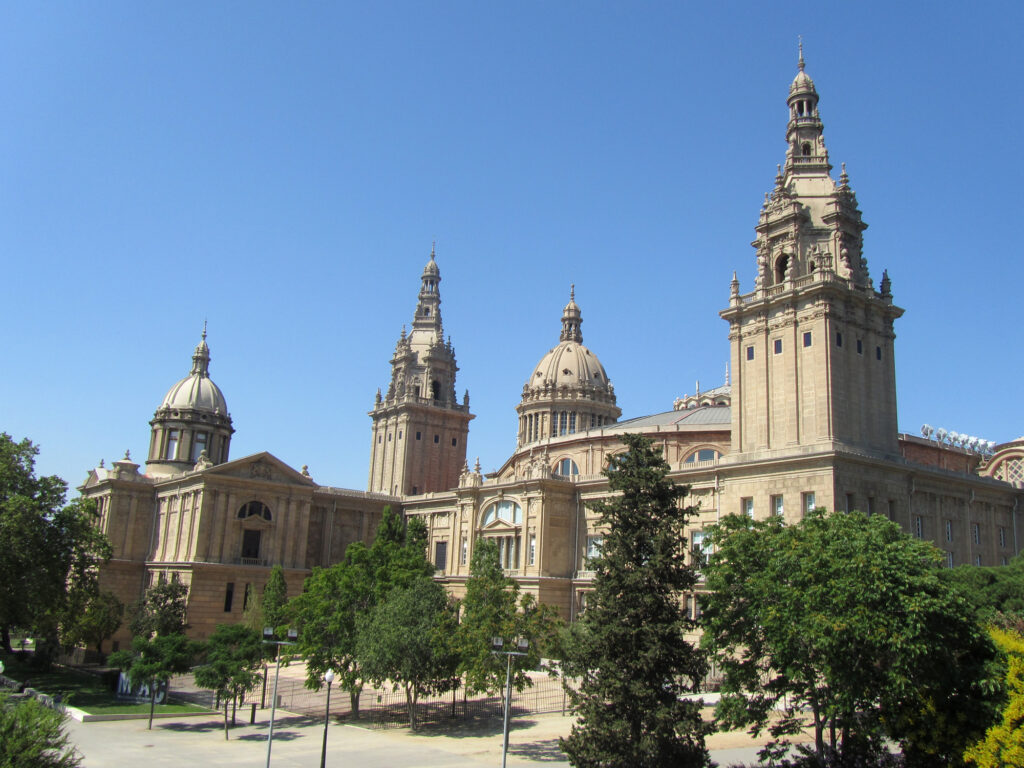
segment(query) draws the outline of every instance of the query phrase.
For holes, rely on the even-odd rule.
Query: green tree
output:
[[[274,628],[276,633],[282,635],[277,639],[283,639],[287,629],[288,620],[286,609],[288,598],[288,590],[282,566],[274,565],[271,570],[268,580],[264,586],[260,603],[260,608],[265,626]],[[283,634],[278,630],[284,630]]]
[[[793,526],[785,526],[778,517],[756,522],[744,516],[726,516],[711,534],[716,550],[707,563],[703,642],[714,653],[724,678],[717,718],[724,727],[749,726],[754,735],[766,728],[780,743],[810,722],[814,728],[817,760],[833,755],[845,763],[882,754],[884,737],[900,743],[908,766],[958,765],[965,746],[978,738],[992,717],[992,703],[983,690],[993,671],[994,652],[990,641],[974,620],[967,603],[939,579],[939,552],[929,544],[912,539],[884,517],[859,514],[829,514],[820,509]],[[782,720],[770,721],[775,708],[783,709]]]
[[[151,638],[140,636],[133,638],[132,649],[113,653],[108,660],[109,664],[124,671],[131,680],[133,685],[144,685],[148,687],[150,695],[150,708],[148,726],[151,730],[156,698],[160,686],[168,686],[171,676],[189,671],[198,650],[198,644],[181,634],[157,635]]]
[[[695,627],[681,606],[680,594],[694,588],[698,574],[686,563],[684,527],[694,510],[679,503],[688,490],[667,480],[669,467],[647,438],[629,434],[623,436],[628,452],[614,456],[606,474],[613,497],[593,506],[605,531],[601,555],[590,562],[596,576],[586,612],[572,628],[563,663],[565,677],[579,679],[575,685],[565,684],[577,720],[569,737],[560,742],[572,765],[593,767],[702,766],[709,764],[704,739],[710,727],[701,720],[700,704],[681,697],[699,687],[707,671],[703,653],[685,638]]]
[[[98,590],[97,567],[110,558],[111,550],[109,542],[96,525],[96,511],[94,502],[78,499],[65,504],[67,485],[57,476],[37,478],[35,474],[35,457],[39,450],[27,439],[16,443],[7,433],[0,433],[0,636],[5,650],[10,651],[10,629],[17,625],[44,635],[50,648],[56,648],[59,628],[69,622]]]
[[[218,625],[206,643],[206,662],[195,669],[195,680],[198,685],[215,691],[224,704],[224,737],[228,740],[228,710],[231,703],[231,724],[233,726],[239,697],[257,686],[261,680],[260,669],[263,659],[263,646],[261,633],[241,624],[231,625]]]
[[[300,629],[298,651],[307,661],[307,687],[319,691],[324,673],[330,668],[335,671],[340,686],[350,694],[353,713],[358,716],[360,695],[364,678],[357,652],[357,627],[368,618],[369,612],[395,589],[408,586],[417,579],[432,576],[434,568],[425,557],[425,532],[422,521],[416,520],[404,525],[401,517],[386,506],[372,546],[368,547],[359,541],[350,545],[343,561],[328,568],[316,568],[304,585],[303,593],[289,601],[287,613],[292,622]]]
[[[480,539],[475,544],[465,596],[461,604],[462,615],[455,636],[456,649],[459,656],[459,671],[465,678],[468,692],[505,693],[506,658],[491,652],[492,637],[501,637],[506,640],[525,638],[530,642],[526,657],[513,657],[513,687],[519,691],[532,684],[525,670],[537,667],[543,650],[554,636],[558,622],[557,615],[550,606],[538,605],[532,595],[519,596],[519,586],[515,580],[505,575],[500,565],[498,546],[493,540]]]
[[[984,738],[966,750],[964,757],[967,765],[976,765],[980,768],[1000,768],[1004,766],[1024,766],[1024,637],[1019,631],[991,626],[989,631],[996,645],[1005,658],[1005,689],[1008,697],[1000,720],[987,731]]]
[[[43,705],[35,699],[30,698],[19,701],[10,700],[6,694],[0,694],[0,765],[4,768],[78,768],[81,764],[81,757],[75,750],[63,728],[66,719],[65,715]]]
[[[1007,566],[983,567],[963,565],[953,569],[943,569],[940,576],[943,580],[958,587],[977,612],[980,619],[987,624],[994,621],[999,614],[1011,614],[1024,617],[1024,556],[1016,556]]]
[[[155,635],[183,634],[186,627],[186,615],[188,587],[176,579],[157,583],[148,588],[142,598],[134,603],[130,610],[132,617],[129,624],[129,628],[133,637],[151,637]]]
[[[66,634],[67,641],[73,644],[80,643],[87,645],[91,644],[95,646],[98,653],[102,655],[102,644],[115,633],[122,623],[124,612],[124,606],[114,593],[107,591],[100,591],[85,605],[84,609],[74,622],[69,624]]]
[[[404,689],[411,728],[416,729],[416,704],[421,695],[448,691],[454,686],[457,661],[451,641],[456,626],[455,607],[442,585],[426,577],[420,577],[407,586],[395,588],[384,601],[376,605],[358,631],[357,655],[361,662],[363,676],[379,685],[389,682]]]

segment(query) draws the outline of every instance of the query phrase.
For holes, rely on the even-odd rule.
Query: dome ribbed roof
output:
[[[566,386],[573,388],[592,387],[606,392],[609,391],[609,381],[602,363],[587,347],[577,341],[563,341],[552,349],[541,359],[527,384],[531,388],[537,388],[545,385]]]
[[[206,342],[206,331],[204,326],[201,340],[195,349],[193,356],[193,365],[189,376],[177,382],[166,394],[159,409],[169,408],[173,410],[183,410],[188,409],[201,410],[219,414],[226,417],[228,413],[225,397],[218,386],[209,377],[209,367],[210,357],[209,348]]]

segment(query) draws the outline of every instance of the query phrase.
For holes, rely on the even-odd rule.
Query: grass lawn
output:
[[[56,667],[47,673],[33,669],[19,658],[10,656],[4,660],[6,676],[24,683],[29,687],[50,695],[60,695],[65,704],[79,708],[91,714],[121,714],[132,713],[149,714],[149,703],[136,704],[118,701],[101,677],[69,669]],[[169,713],[173,714],[210,711],[203,707],[188,703],[157,704],[154,713]]]

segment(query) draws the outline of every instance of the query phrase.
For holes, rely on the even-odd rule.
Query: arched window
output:
[[[503,499],[489,505],[485,511],[482,522],[483,527],[497,520],[502,520],[506,522],[518,525],[522,523],[522,507],[517,503],[511,500]]]
[[[437,380],[433,380],[431,384],[432,399],[436,400],[440,400],[440,384]]]
[[[806,157],[811,155],[811,147],[810,143],[804,143],[802,146],[802,155]]]
[[[691,463],[709,461],[719,459],[721,455],[717,450],[704,448],[694,452],[687,456],[683,463]]]
[[[569,476],[578,475],[579,473],[578,465],[570,458],[563,458],[556,463],[553,471],[555,475],[564,476]]]
[[[237,515],[238,519],[245,519],[255,516],[267,521],[271,521],[272,517],[269,507],[261,502],[253,500],[246,503],[240,508]]]
[[[775,275],[776,283],[781,283],[784,281],[789,265],[789,255],[784,253],[776,260],[775,271]]]

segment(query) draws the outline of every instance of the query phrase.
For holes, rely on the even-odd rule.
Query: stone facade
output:
[[[273,564],[283,565],[292,595],[312,568],[338,562],[352,541],[371,541],[385,505],[423,519],[438,576],[456,596],[463,594],[475,542],[484,537],[497,541],[503,567],[525,590],[572,619],[584,608],[592,580],[587,558],[599,550],[603,533],[593,507],[609,493],[603,472],[626,432],[646,434],[662,450],[673,480],[690,488],[687,502],[700,509],[687,531],[690,547],[703,547],[706,529],[726,514],[779,515],[793,523],[815,507],[886,515],[911,535],[934,542],[950,564],[1001,565],[1020,552],[1019,515],[1024,497],[1024,439],[978,450],[897,432],[895,322],[901,315],[885,272],[876,290],[863,249],[864,223],[846,171],[833,181],[815,87],[801,60],[787,99],[786,156],[754,226],[757,276],[752,292],[743,293],[734,274],[722,316],[728,323],[729,364],[723,385],[678,398],[671,410],[621,421],[612,383],[596,354],[582,343],[582,313],[571,288],[558,341],[528,373],[514,425],[518,447],[496,473],[486,476],[465,462],[470,414],[468,393],[457,403],[455,350],[440,321],[440,274],[433,250],[422,274],[411,332],[402,331],[390,361],[392,381],[373,403],[368,492],[324,487],[266,453],[228,461],[232,424],[223,395],[210,379],[205,329],[189,375],[171,388],[151,422],[151,447],[145,475],[130,458],[91,471],[80,491],[98,502],[101,526],[114,543],[114,558],[101,572],[101,583],[129,604],[157,579],[176,578],[189,585],[189,623],[200,638],[220,623],[240,620],[247,596],[262,589]],[[698,594],[685,597],[694,612],[700,611]]]

